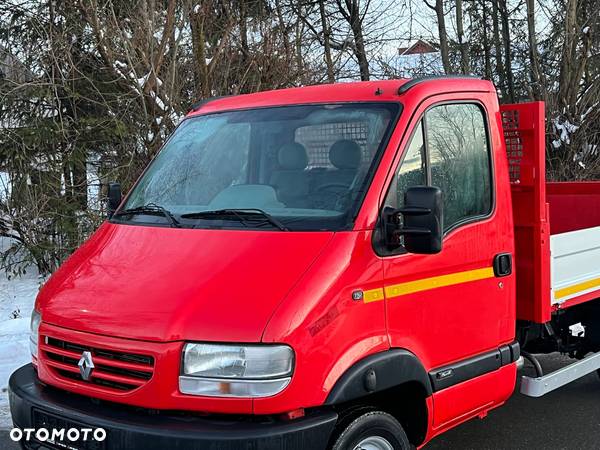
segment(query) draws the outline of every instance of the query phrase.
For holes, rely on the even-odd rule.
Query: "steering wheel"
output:
[[[339,209],[342,198],[348,193],[349,186],[347,184],[339,182],[330,182],[318,186],[315,191],[317,198],[314,202],[314,205],[320,209],[331,209],[331,206]],[[332,199],[332,195],[336,197]]]

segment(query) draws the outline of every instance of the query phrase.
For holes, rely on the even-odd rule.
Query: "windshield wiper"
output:
[[[261,218],[282,231],[290,231],[284,224],[274,217],[261,209],[255,208],[228,208],[230,209],[210,210],[182,214],[180,218],[195,219],[199,219],[228,216],[235,217],[243,223],[250,219],[257,218]]]
[[[161,206],[154,203],[148,203],[148,204],[132,208],[124,209],[118,211],[112,216],[114,217],[124,215],[140,214],[155,215],[161,215],[165,217],[169,222],[172,227],[181,227],[180,223],[174,216],[170,211]]]

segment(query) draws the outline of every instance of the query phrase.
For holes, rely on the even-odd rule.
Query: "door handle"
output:
[[[493,262],[493,269],[495,277],[504,277],[510,275],[512,272],[512,255],[509,253],[500,253],[495,256]]]

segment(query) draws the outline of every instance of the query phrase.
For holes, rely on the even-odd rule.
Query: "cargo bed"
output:
[[[509,167],[515,229],[515,262],[517,281],[517,319],[541,323],[549,322],[553,311],[600,298],[600,182],[545,182],[545,114],[543,102],[514,105],[503,105],[501,109]]]

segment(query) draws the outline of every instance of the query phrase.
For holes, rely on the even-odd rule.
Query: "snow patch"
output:
[[[580,121],[583,122],[584,122],[588,115],[595,109],[600,105],[600,102],[596,102],[585,111],[580,117]]]
[[[4,272],[0,272],[0,429],[12,427],[8,403],[7,386],[10,374],[19,367],[31,361],[29,346],[29,323],[36,295],[42,282],[36,271],[32,269],[24,276],[10,279]],[[0,237],[0,251],[8,247],[10,240]]]
[[[11,193],[11,186],[9,174],[6,172],[0,171],[0,201],[3,201],[9,198]]]
[[[568,119],[556,118],[552,120],[556,131],[559,135],[559,139],[554,140],[552,144],[555,148],[559,148],[563,143],[567,145],[571,144],[571,140],[570,136],[578,130],[579,126],[570,123]]]
[[[168,109],[167,107],[161,98],[153,91],[152,92],[151,90],[150,95],[155,101],[157,106],[163,111],[167,111]]]
[[[134,74],[132,72],[130,75],[132,79],[134,79],[139,87],[142,88],[144,87],[147,81],[151,74],[151,72],[148,72],[147,74],[141,77],[136,79]]]

